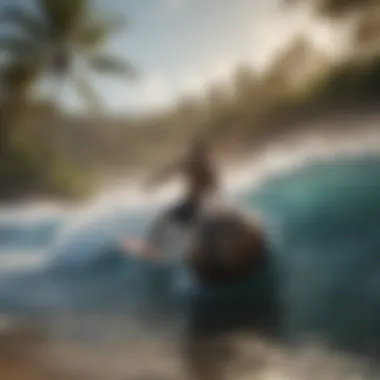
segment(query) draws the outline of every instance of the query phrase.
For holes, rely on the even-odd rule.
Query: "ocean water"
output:
[[[245,188],[234,200],[246,209],[258,214],[265,226],[270,247],[270,265],[265,271],[233,285],[205,289],[189,287],[178,293],[174,284],[180,270],[177,263],[153,263],[125,254],[119,244],[126,235],[143,236],[151,217],[160,209],[149,207],[102,207],[101,211],[55,210],[35,213],[35,217],[11,216],[10,211],[3,212],[0,227],[0,263],[2,267],[0,282],[0,313],[35,316],[74,315],[117,315],[150,328],[182,326],[187,323],[194,328],[221,331],[239,327],[269,330],[275,335],[290,341],[296,341],[311,337],[341,347],[373,353],[380,347],[380,158],[375,154],[352,154],[323,160],[313,160],[297,168],[278,173],[258,186]]]

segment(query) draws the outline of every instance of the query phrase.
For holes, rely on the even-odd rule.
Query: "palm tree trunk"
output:
[[[0,195],[6,197],[12,195],[13,191],[12,185],[9,181],[12,174],[11,170],[12,150],[12,138],[14,131],[17,126],[20,116],[22,113],[22,98],[18,96],[9,94],[3,102],[1,107],[0,124]]]
[[[3,166],[3,165],[6,160],[8,148],[10,131],[9,122],[8,108],[5,103],[3,103],[1,108],[0,129],[0,165]]]
[[[11,142],[12,132],[20,116],[21,106],[22,101],[20,97],[14,94],[6,97],[5,101],[3,103],[1,108],[0,131],[0,161],[3,165],[8,158],[11,148]]]
[[[57,170],[60,153],[60,139],[59,135],[60,131],[59,125],[57,124],[60,119],[57,117],[54,118],[55,122],[54,125],[51,125],[52,133],[51,146],[52,144],[51,170]],[[64,93],[66,82],[67,77],[66,73],[61,73],[54,76],[52,87],[52,95],[51,99],[54,99],[53,103],[59,107],[61,105],[64,98]]]

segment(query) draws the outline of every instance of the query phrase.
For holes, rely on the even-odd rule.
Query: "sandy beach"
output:
[[[0,333],[0,379],[9,380],[155,380],[165,379],[170,380],[189,378],[185,374],[181,352],[180,342],[168,339],[151,339],[148,335],[131,340],[115,339],[76,339],[53,336],[38,322],[19,322],[7,327],[3,326]],[[220,348],[229,348],[229,354],[218,362],[218,373],[223,374],[222,378],[241,380],[255,379],[270,380],[290,379],[294,380],[357,379],[377,379],[366,363],[358,363],[353,357],[343,357],[317,346],[305,349],[285,350],[279,347],[247,337],[234,337],[225,341],[213,342],[204,355],[211,361]]]

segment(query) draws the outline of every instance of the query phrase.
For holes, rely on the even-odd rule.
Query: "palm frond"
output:
[[[103,103],[99,97],[89,83],[84,77],[83,74],[73,73],[71,78],[76,90],[81,97],[86,103],[88,107],[92,112],[97,113],[103,108]]]
[[[95,13],[90,0],[35,0],[40,12],[39,16],[29,11],[27,7],[20,7],[11,8],[12,12],[8,12],[8,21],[10,26],[17,28],[24,32],[20,37],[14,33],[9,37],[0,33],[0,53],[14,61],[12,65],[6,66],[0,74],[4,88],[17,88],[17,91],[27,91],[27,87],[48,70],[54,68],[53,75],[70,75],[72,55],[76,54],[85,60],[89,67],[98,73],[107,74],[114,74],[132,78],[137,76],[136,70],[131,63],[121,58],[106,54],[98,53],[98,48],[103,47],[108,41],[110,35],[125,27],[126,21],[124,17],[108,17],[101,13]],[[72,81],[79,95],[84,99],[91,110],[96,112],[102,109],[102,102],[89,83],[83,76],[72,73]]]
[[[110,55],[95,55],[87,58],[87,62],[92,69],[97,72],[103,74],[111,74],[123,76],[133,79],[137,77],[137,71],[133,65],[129,61],[122,58]]]
[[[39,39],[46,38],[48,31],[42,19],[40,19],[35,15],[26,10],[19,7],[13,7],[8,9],[3,9],[0,13],[0,21],[2,21],[17,28],[19,28],[30,37],[34,37]]]
[[[43,17],[49,22],[50,28],[54,35],[61,37],[71,32],[85,15],[87,9],[88,1],[86,0],[38,0],[38,4]]]
[[[0,51],[7,53],[11,56],[22,57],[29,57],[33,56],[36,57],[36,53],[37,55],[41,48],[37,45],[36,41],[26,38],[22,38],[14,36],[4,37],[0,37]]]
[[[80,27],[77,31],[76,39],[76,43],[82,48],[89,50],[98,48],[105,44],[111,35],[117,32],[126,28],[127,24],[125,17],[115,17],[107,19],[105,18],[99,17],[89,19],[83,24]]]
[[[322,14],[334,17],[338,17],[347,15],[352,12],[365,8],[366,6],[376,4],[378,0],[317,0],[316,2],[317,10]]]
[[[19,91],[21,90],[24,91],[34,83],[37,79],[39,74],[39,70],[37,64],[20,60],[17,61],[11,61],[6,65],[1,68],[0,76],[3,84],[4,88],[10,91],[16,90]]]

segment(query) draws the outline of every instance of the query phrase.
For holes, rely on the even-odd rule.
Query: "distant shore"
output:
[[[239,188],[252,188],[277,175],[305,165],[309,161],[332,159],[338,156],[363,154],[380,153],[380,128],[369,123],[358,130],[348,132],[336,131],[321,132],[313,133],[309,131],[306,133],[289,135],[287,140],[281,139],[274,141],[250,154],[246,152],[244,159],[224,162],[225,184],[228,191]],[[73,201],[55,198],[47,199],[29,197],[28,199],[17,200],[0,203],[0,220],[10,221],[14,218],[26,221],[30,218],[43,218],[50,215],[54,217],[62,213],[66,214],[80,210],[87,206],[91,208],[97,204],[101,207],[113,207],[119,203],[121,207],[130,205],[133,209],[143,208],[149,204],[156,205],[172,195],[166,195],[168,187],[164,187],[157,192],[149,193],[142,192],[138,185],[145,172],[141,172],[136,177],[124,179],[120,178],[114,182],[109,181],[93,195],[85,200]],[[178,188],[173,194],[178,194]]]
[[[233,139],[229,142],[225,141],[215,145],[214,150],[217,161],[226,173],[227,176],[240,171],[242,167],[253,166],[259,166],[264,156],[266,160],[277,151],[282,151],[302,156],[311,158],[325,155],[329,156],[347,151],[380,151],[380,144],[378,140],[380,135],[380,114],[376,112],[371,112],[352,114],[348,112],[328,117],[317,119],[308,123],[306,127],[301,124],[270,137],[262,137],[255,140]],[[53,205],[60,204],[71,209],[93,198],[110,188],[122,185],[127,188],[129,184],[135,187],[143,181],[142,180],[160,165],[156,161],[149,164],[128,167],[128,176],[119,171],[112,174],[106,173],[100,182],[100,186],[86,196],[78,198],[59,196],[47,196],[40,194],[25,194],[18,196],[4,198],[0,200],[0,209],[18,208],[23,205],[27,207],[32,204],[49,204]],[[162,154],[161,163],[167,162],[174,157],[166,152]],[[283,165],[285,169],[287,165],[285,161]]]

